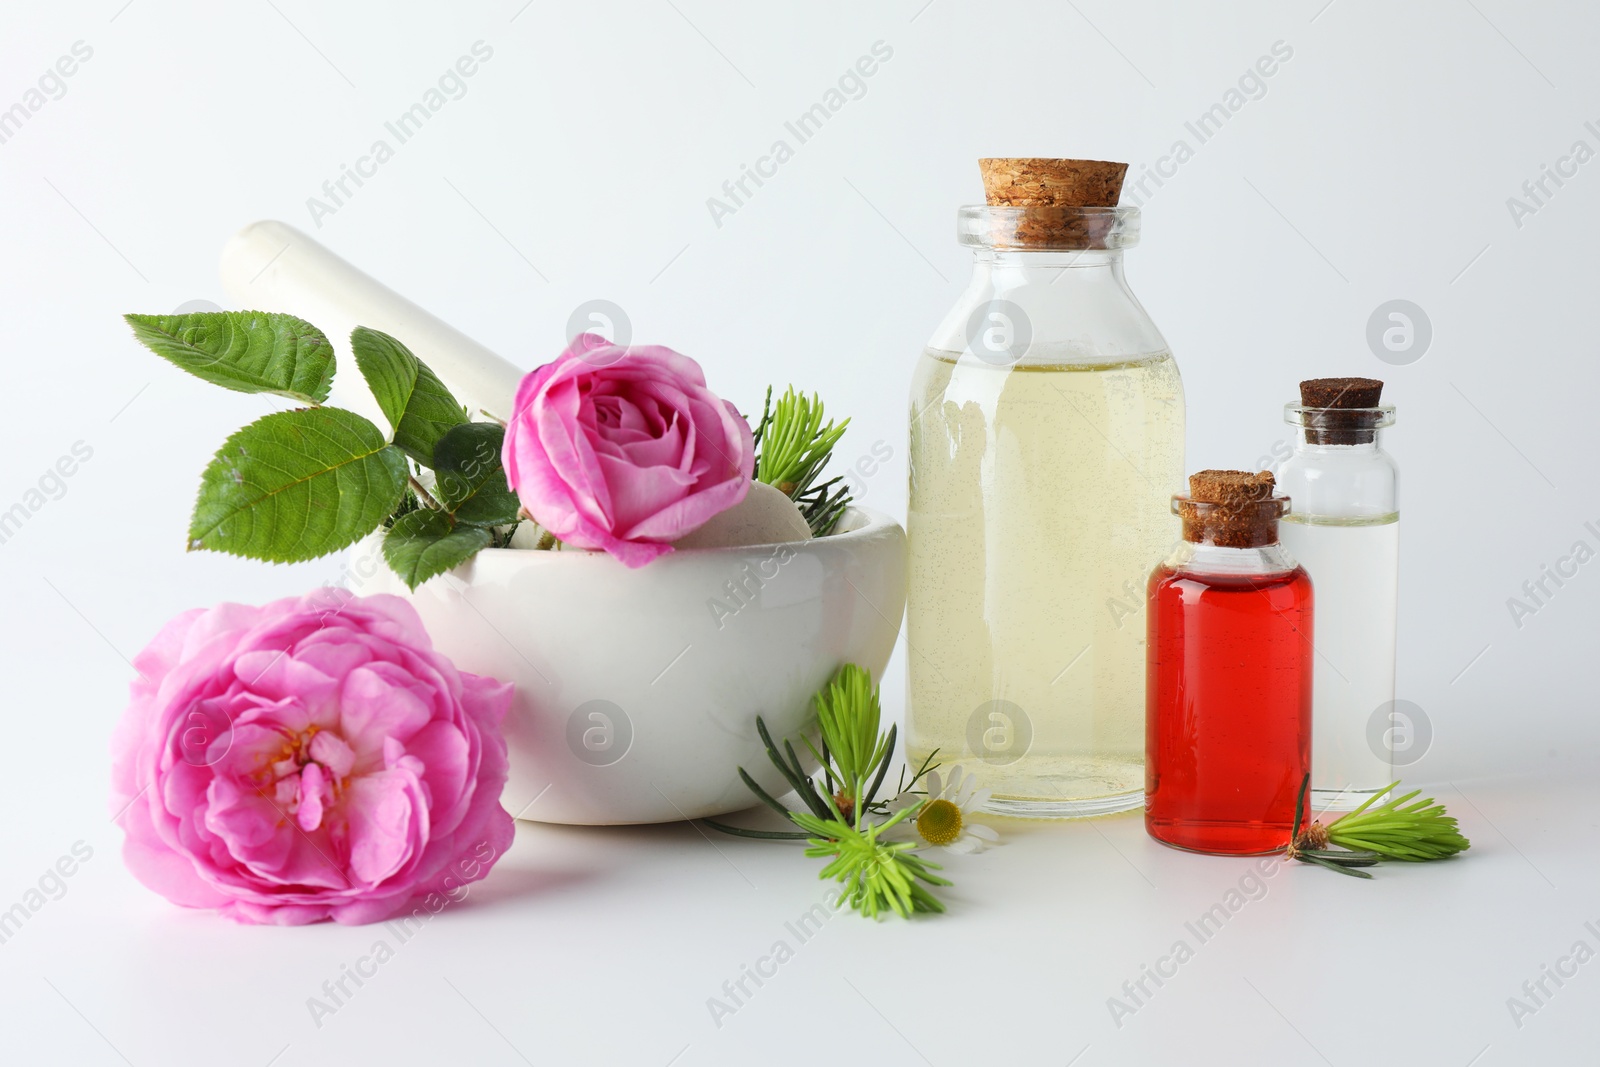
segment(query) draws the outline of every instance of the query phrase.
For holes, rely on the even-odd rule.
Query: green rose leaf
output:
[[[461,564],[490,544],[492,535],[488,529],[456,523],[451,516],[441,511],[424,509],[406,514],[395,521],[385,536],[382,547],[385,559],[396,573],[413,590],[422,583]]]
[[[392,336],[359,325],[351,333],[351,346],[358,366],[381,409],[393,427],[401,422],[418,377],[420,361]]]
[[[467,418],[461,406],[432,371],[393,336],[365,327],[357,327],[352,331],[351,346],[358,366],[394,431],[394,444],[417,462],[430,467],[434,464],[433,451],[438,438],[449,428],[466,422]]]
[[[124,315],[139,341],[157,354],[199,378],[228,389],[248,393],[274,393],[306,403],[322,403],[327,399],[335,368],[334,351],[325,335],[311,324],[287,314],[252,311],[223,311],[173,315]]]
[[[189,549],[203,548],[274,562],[302,562],[344,548],[379,526],[399,505],[407,484],[406,460],[399,450],[386,443],[378,427],[358,415],[338,408],[308,408],[275,413],[257,420],[230,436],[205,470],[190,526]]]
[[[466,423],[449,429],[439,439],[434,448],[434,466],[441,503],[460,523],[478,526],[498,526],[517,522],[520,502],[509,488],[501,462],[504,428],[492,423]]]

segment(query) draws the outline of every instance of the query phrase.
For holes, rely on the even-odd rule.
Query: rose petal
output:
[[[308,763],[299,776],[299,805],[296,814],[296,820],[301,829],[308,832],[316,830],[320,827],[324,810],[323,792],[327,784],[322,767],[316,763]]]
[[[393,737],[403,740],[424,726],[432,716],[432,708],[413,691],[386,678],[378,671],[364,666],[352,672],[344,679],[339,691],[340,733],[356,753],[379,752],[385,738]]]
[[[363,884],[376,885],[394,874],[409,859],[428,832],[427,803],[415,774],[410,767],[398,767],[353,779],[348,787],[343,805],[348,836],[346,845],[351,873]]]

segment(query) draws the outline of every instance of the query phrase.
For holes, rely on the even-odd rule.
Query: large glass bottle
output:
[[[958,212],[958,239],[974,252],[974,270],[968,287],[934,333],[917,367],[910,401],[907,752],[919,762],[937,749],[940,762],[966,764],[993,793],[991,811],[1038,817],[1089,815],[1138,807],[1142,800],[1145,665],[1144,584],[1175,538],[1169,498],[1183,484],[1184,400],[1179,373],[1165,341],[1123,278],[1123,251],[1137,243],[1140,213],[1133,207],[965,206]]]
[[[1294,451],[1278,471],[1278,483],[1295,503],[1280,531],[1283,543],[1308,571],[1318,589],[1312,802],[1315,810],[1350,810],[1393,781],[1393,757],[1407,745],[1409,723],[1395,720],[1395,687],[1399,544],[1398,468],[1380,444],[1381,430],[1393,424],[1395,408],[1379,404],[1383,382],[1364,378],[1326,378],[1301,382],[1301,403],[1286,405],[1285,418],[1295,429]]]

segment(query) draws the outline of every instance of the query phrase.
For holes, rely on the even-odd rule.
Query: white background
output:
[[[1506,201],[1600,125],[1599,14],[1581,3],[1444,2],[1142,3],[605,3],[312,4],[306,0],[37,2],[7,2],[0,31],[0,110],[81,40],[94,54],[0,149],[6,445],[0,511],[81,440],[94,455],[0,550],[6,745],[0,910],[81,839],[94,856],[0,952],[0,1048],[7,1063],[822,1063],[1521,1063],[1592,1058],[1600,963],[1588,963],[1519,1027],[1505,1001],[1600,924],[1594,647],[1600,631],[1600,562],[1590,562],[1518,627],[1506,602],[1581,539],[1600,550],[1592,423],[1600,379],[1592,339],[1600,162],[1590,162],[1518,225]],[[1294,55],[1146,204],[1144,244],[1128,255],[1128,277],[1177,353],[1188,395],[1189,468],[1250,465],[1288,435],[1279,413],[1302,376],[1382,376],[1401,420],[1386,441],[1405,472],[1399,692],[1429,717],[1433,747],[1407,773],[1451,804],[1475,846],[1451,866],[1387,869],[1372,884],[1289,868],[1119,1028],[1106,1003],[1244,875],[1246,864],[1166,852],[1145,839],[1136,816],[1019,831],[998,851],[953,863],[952,915],[911,925],[835,918],[720,1028],[705,1006],[821,895],[809,862],[777,845],[704,839],[691,827],[604,831],[527,827],[496,874],[399,952],[337,1016],[314,1026],[304,1001],[372,946],[373,929],[247,929],[167,905],[124,873],[106,810],[109,730],[122,709],[131,657],[169,616],[196,604],[281,597],[338,574],[332,562],[280,568],[182,550],[197,473],[221,439],[262,407],[188,378],[135,345],[118,315],[223,299],[214,264],[227,235],[257,217],[288,220],[526,368],[555,355],[574,307],[600,297],[625,307],[636,337],[695,355],[722,396],[755,407],[768,381],[819,390],[854,422],[838,454],[847,463],[885,440],[895,458],[867,481],[865,502],[903,516],[906,391],[915,355],[964,282],[968,256],[953,240],[953,209],[978,197],[981,155],[1068,155],[1152,164],[1278,40]],[[894,50],[865,88],[720,227],[706,205],[879,40]],[[306,205],[480,39],[494,56],[358,193],[316,225]],[[1425,309],[1434,337],[1418,362],[1382,364],[1365,340],[1373,309],[1398,297]],[[897,714],[904,685],[897,656],[884,695]]]

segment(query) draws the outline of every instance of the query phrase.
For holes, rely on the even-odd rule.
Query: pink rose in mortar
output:
[[[457,899],[462,885],[482,877],[513,840],[513,820],[498,802],[507,774],[506,744],[498,728],[511,700],[511,686],[461,672],[433,648],[413,607],[393,596],[357,597],[343,590],[325,589],[258,607],[230,603],[173,619],[136,659],[131,702],[115,732],[111,806],[126,834],[124,861],[140,882],[181,906],[215,908],[239,922],[296,925],[330,918],[350,924],[380,921],[401,912],[413,899],[438,894]]]
[[[735,407],[710,392],[697,362],[662,346],[620,347],[595,334],[582,334],[554,361],[535,370],[522,379],[504,441],[503,464],[509,483],[532,518],[566,544],[605,551],[629,567],[639,567],[672,550],[671,543],[742,500],[750,487],[754,462],[752,431]]]

